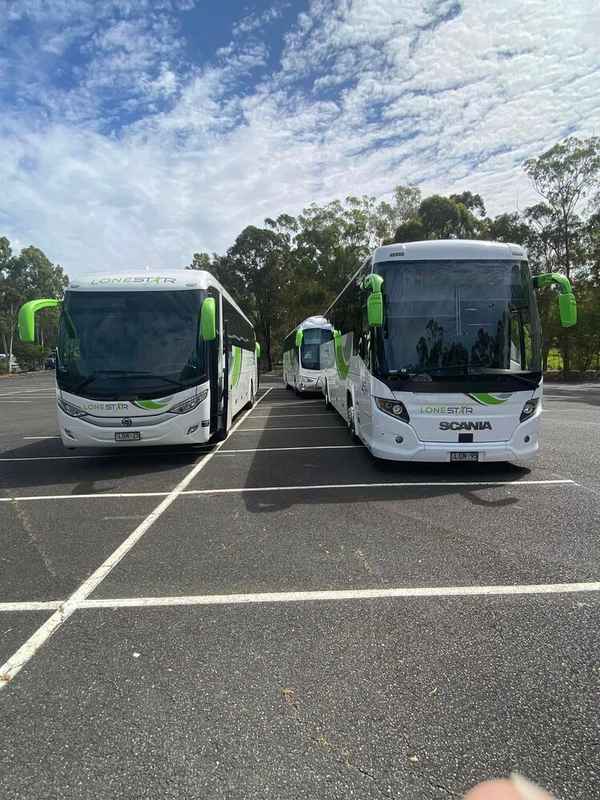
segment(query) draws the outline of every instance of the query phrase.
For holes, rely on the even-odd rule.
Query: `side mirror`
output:
[[[295,340],[295,342],[296,348],[300,349],[301,346],[303,341],[303,330],[300,329],[296,331]]]
[[[367,319],[370,327],[382,327],[384,318],[383,297],[382,293],[383,279],[378,275],[372,274],[366,277],[362,285],[364,289],[371,290],[367,302]]]
[[[577,324],[577,306],[575,297],[573,293],[566,293],[559,295],[559,310],[561,325],[563,327],[571,327]]]
[[[201,307],[200,320],[200,332],[201,338],[205,341],[213,341],[217,338],[216,323],[216,307],[215,298],[209,297],[204,299]]]
[[[256,352],[256,356],[257,360],[260,359],[261,355],[261,346],[257,341],[256,344],[255,348]]]
[[[62,301],[55,299],[48,298],[29,301],[20,308],[18,314],[18,329],[19,337],[22,342],[34,342],[35,338],[35,316],[37,312],[45,308],[54,307],[59,307]]]
[[[576,299],[573,293],[569,279],[565,276],[558,273],[544,273],[533,278],[533,284],[535,288],[540,288],[554,284],[558,285],[560,290],[559,301],[559,313],[562,327],[573,327],[577,322],[577,308]]]
[[[371,293],[367,301],[367,313],[368,323],[370,327],[381,327],[383,324],[383,297],[381,291]]]

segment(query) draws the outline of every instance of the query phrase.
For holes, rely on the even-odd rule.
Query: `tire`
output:
[[[255,403],[255,394],[253,381],[251,381],[250,394],[250,398],[247,404],[246,403],[246,408],[250,409],[254,407]]]
[[[352,440],[356,443],[360,442],[360,439],[356,431],[356,425],[353,405],[349,405],[347,408],[347,423],[350,433]]]

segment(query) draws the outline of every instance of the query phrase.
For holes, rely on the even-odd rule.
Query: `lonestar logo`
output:
[[[447,430],[458,431],[473,431],[492,430],[491,422],[487,421],[465,421],[461,422],[453,421],[452,422],[442,421],[439,426],[440,430],[449,431]]]
[[[126,284],[130,283],[143,284],[176,284],[176,278],[157,276],[110,276],[91,280],[90,284],[93,285],[116,284]]]

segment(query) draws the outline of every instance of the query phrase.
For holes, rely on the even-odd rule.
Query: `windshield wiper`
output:
[[[454,378],[465,378],[474,376],[489,377],[487,376],[504,377],[508,379],[514,379],[528,386],[535,388],[539,383],[519,373],[510,370],[480,367],[474,367],[466,366],[453,366],[433,368],[389,370],[386,374],[388,378],[408,381],[412,379],[432,380],[432,376],[437,375]]]

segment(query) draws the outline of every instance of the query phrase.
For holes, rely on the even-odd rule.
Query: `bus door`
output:
[[[222,380],[222,367],[223,359],[222,355],[224,344],[223,329],[221,324],[222,310],[221,312],[219,292],[212,288],[208,290],[208,296],[215,298],[216,314],[217,318],[216,322],[217,336],[216,341],[207,343],[208,353],[209,381],[210,391],[210,431],[213,435],[219,428],[219,421],[221,410],[223,389]]]

